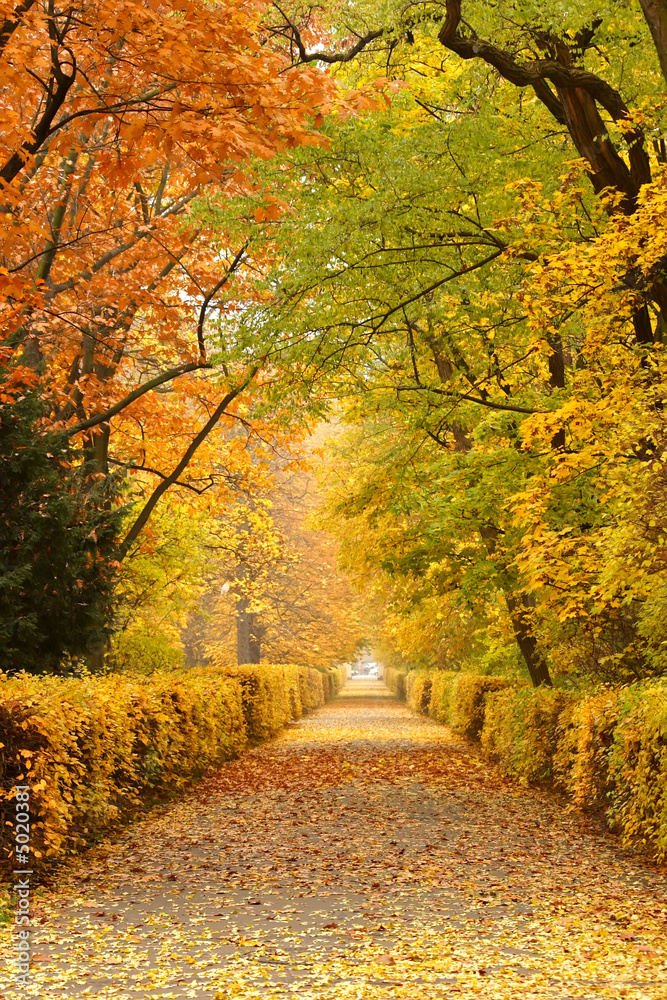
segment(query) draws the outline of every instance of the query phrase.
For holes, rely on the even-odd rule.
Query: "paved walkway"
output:
[[[378,681],[352,681],[338,700],[295,725],[276,740],[227,765],[182,800],[146,818],[76,862],[43,901],[32,983],[26,991],[0,987],[0,997],[76,998],[301,998],[380,1000],[386,998],[651,998],[667,998],[665,879],[619,848],[613,838],[585,828],[550,796],[504,783],[491,768],[446,730],[394,701]]]

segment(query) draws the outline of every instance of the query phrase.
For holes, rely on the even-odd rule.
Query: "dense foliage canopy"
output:
[[[240,337],[279,346],[302,376],[302,392],[341,407],[349,437],[331,460],[327,522],[338,529],[348,568],[370,584],[383,610],[383,641],[413,662],[516,664],[528,670],[534,684],[549,683],[554,672],[624,681],[664,670],[665,597],[664,351],[664,81],[651,36],[660,41],[656,25],[634,4],[579,4],[576,12],[554,4],[452,4],[357,12],[358,35],[340,76],[350,85],[383,74],[388,105],[360,117],[327,120],[328,145],[296,150],[262,170],[266,197],[279,186],[290,211],[262,226],[255,237],[283,250],[265,277],[266,300],[243,314]],[[303,25],[295,19],[283,27],[301,61],[324,57],[304,44]]]
[[[664,384],[667,145],[664,136],[667,17],[662,4],[629,0],[571,5],[540,2],[334,3],[319,11],[217,1],[213,4],[136,2],[116,12],[97,2],[70,12],[34,3],[8,9],[2,34],[5,81],[3,260],[3,402],[9,418],[28,390],[50,395],[34,434],[65,433],[72,441],[68,463],[91,498],[125,470],[118,497],[105,502],[126,511],[111,562],[122,569],[106,631],[116,630],[116,659],[133,659],[147,642],[164,664],[184,649],[194,662],[216,644],[247,662],[262,653],[293,659],[300,644],[320,647],[323,660],[350,655],[364,636],[393,661],[526,672],[536,686],[560,676],[625,681],[663,672],[667,664],[665,553],[666,510]],[[316,424],[335,423],[322,473],[319,524],[338,536],[343,567],[366,591],[374,632],[334,567],[333,542],[314,542],[312,502],[295,515],[290,490]],[[323,632],[342,639],[322,646]]]

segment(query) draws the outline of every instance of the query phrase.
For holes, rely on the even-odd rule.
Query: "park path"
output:
[[[551,796],[504,782],[493,769],[445,728],[414,714],[391,697],[380,682],[352,680],[337,700],[291,727],[277,739],[228,764],[179,801],[150,815],[76,861],[41,900],[34,969],[28,989],[0,986],[0,997],[76,998],[314,998],[326,1000],[398,998],[667,998],[665,879],[607,836],[586,827]]]

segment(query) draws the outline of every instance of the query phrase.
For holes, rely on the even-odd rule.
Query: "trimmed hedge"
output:
[[[405,689],[406,671],[391,667],[385,667],[383,677],[384,683],[399,699],[404,700],[406,693]]]
[[[655,845],[657,855],[663,859],[667,857],[667,681],[654,681],[631,686],[623,691],[618,702],[618,722],[613,732],[613,740],[609,752],[609,782],[612,788],[610,816],[622,831],[625,839]]]
[[[478,737],[483,727],[487,695],[506,687],[509,683],[502,677],[458,673],[453,680],[450,698],[449,717],[449,722],[453,729],[466,737],[474,739]]]
[[[30,784],[31,844],[37,858],[55,858],[71,852],[155,798],[175,792],[210,768],[238,755],[250,743],[270,738],[292,719],[324,703],[341,679],[339,674],[325,683],[321,671],[303,666],[262,664],[258,666],[196,668],[141,676],[122,673],[102,677],[64,678],[24,675],[0,679],[0,860],[10,857],[13,846],[13,789],[16,784]]]
[[[408,704],[412,709],[422,714],[428,714],[431,696],[432,676],[431,672],[415,670],[410,672],[407,676],[405,682],[405,697]]]
[[[448,723],[450,719],[451,703],[451,697],[454,683],[457,673],[450,671],[439,671],[432,674],[431,689],[431,695],[428,712],[430,716],[440,723]]]
[[[498,760],[501,771],[511,777],[527,782],[538,783],[550,782],[554,776],[554,757],[558,749],[559,721],[567,701],[566,697],[559,691],[547,688],[529,689],[516,688],[497,691],[488,695],[485,706],[483,724],[480,736],[482,745],[486,752]]]
[[[324,696],[326,700],[336,696],[346,679],[346,672],[344,668],[318,666],[313,668],[321,674]]]
[[[624,688],[577,695],[555,689],[512,686],[503,678],[434,671],[414,671],[397,678],[398,671],[390,671],[389,687],[398,694],[407,690],[410,706],[453,728],[463,735],[480,739],[483,748],[505,774],[524,783],[556,786],[567,794],[577,809],[603,811],[611,828],[619,831],[625,843],[649,846],[660,860],[667,858],[667,680],[642,681]],[[425,691],[430,690],[429,706],[424,710]]]
[[[570,796],[577,809],[594,811],[608,808],[612,790],[609,772],[609,758],[618,716],[621,691],[606,690],[580,699],[569,699],[559,717],[557,746],[553,756],[555,783]]]

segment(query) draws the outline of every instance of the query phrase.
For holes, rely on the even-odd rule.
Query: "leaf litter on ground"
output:
[[[511,785],[461,739],[392,699],[380,682],[352,680],[340,698],[197,784],[182,800],[157,810],[66,866],[41,901],[29,987],[3,986],[0,998],[184,998],[224,1000],[228,997],[378,1000],[389,998],[620,998],[655,1000],[667,997],[666,896],[663,877],[592,824],[566,812],[553,795]]]

